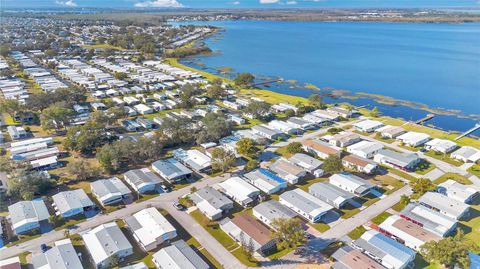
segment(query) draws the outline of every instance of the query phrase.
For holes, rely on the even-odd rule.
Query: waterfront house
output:
[[[333,207],[327,203],[312,195],[298,188],[282,193],[279,197],[279,202],[292,210],[302,217],[313,223],[319,222]]]
[[[147,168],[143,168],[141,169],[137,169],[131,170],[125,173],[124,178],[127,184],[129,184],[133,189],[139,193],[151,192],[155,191],[158,186],[162,181],[161,178],[156,175]]]
[[[442,237],[445,237],[449,235],[456,229],[458,221],[437,211],[418,203],[410,203],[401,211],[399,215],[403,218],[417,225],[419,225],[426,230],[435,234]]]
[[[388,237],[374,230],[368,230],[361,237],[352,243],[355,247],[374,259],[387,268],[398,269],[411,268],[414,264],[416,253],[415,251]]]
[[[356,171],[368,174],[372,174],[376,171],[378,167],[377,163],[371,160],[355,155],[348,155],[342,158],[342,162],[343,166]]]
[[[291,163],[286,160],[281,158],[282,159],[279,159],[269,166],[269,170],[273,171],[275,173],[280,177],[286,180],[287,182],[291,184],[295,184],[306,175],[306,171],[302,168]]]
[[[341,153],[341,150],[332,146],[327,143],[323,142],[319,140],[304,140],[300,143],[302,143],[302,148],[307,152],[314,154],[319,157],[323,159],[327,158],[331,155],[335,155],[339,157],[340,157]]]
[[[370,184],[368,181],[361,178],[355,175],[345,172],[341,173],[335,174],[329,177],[329,183],[343,190],[353,194],[357,196],[364,196],[370,193],[374,189],[374,185]]]
[[[437,241],[443,238],[433,233],[426,230],[419,225],[413,223],[403,218],[398,215],[392,215],[379,225],[379,231],[389,237],[398,241],[406,246],[415,250],[419,250],[420,246],[427,242],[433,241]]]
[[[12,225],[12,229],[15,234],[22,234],[30,231],[34,229],[39,229],[41,224],[47,222],[50,215],[46,206],[42,199],[36,199],[31,201],[20,201],[12,205],[8,206],[8,210],[9,214],[8,218]]]
[[[311,185],[308,189],[309,193],[325,202],[334,207],[338,209],[345,207],[348,204],[357,205],[354,201],[355,196],[352,194],[327,182],[318,182]]]
[[[254,216],[268,226],[273,229],[272,222],[276,219],[291,219],[296,217],[296,213],[290,209],[286,207],[279,202],[275,200],[269,200],[255,206],[252,211]]]
[[[127,199],[132,199],[132,194],[130,190],[121,180],[116,177],[113,177],[108,179],[101,179],[90,183],[90,186],[92,193],[99,202],[104,206],[118,203],[123,201]]]
[[[53,247],[42,253],[33,256],[31,261],[33,268],[38,269],[50,268],[61,269],[84,269],[78,255],[72,244],[71,240],[67,238],[62,240],[56,241]],[[9,269],[5,267],[0,266],[0,268],[5,269]]]
[[[464,146],[450,154],[451,158],[455,159],[460,160],[466,163],[469,162],[475,163],[480,160],[480,150],[477,149],[469,146]]]
[[[85,243],[85,245],[91,256],[94,265],[96,269],[105,268],[111,266],[112,257],[115,256],[121,261],[126,257],[133,254],[133,248],[129,241],[115,222],[102,224],[82,234],[82,238]]]
[[[375,130],[375,132],[379,133],[382,138],[387,139],[393,139],[407,132],[401,127],[395,126],[387,125],[385,126],[384,126]]]
[[[383,144],[377,142],[373,142],[364,140],[362,141],[354,144],[347,147],[347,152],[367,159],[371,158],[376,154],[382,149],[383,149]]]
[[[348,109],[338,106],[335,106],[327,108],[327,111],[334,113],[338,115],[343,118],[350,118],[352,115],[352,111]]]
[[[210,267],[189,245],[182,240],[179,240],[172,243],[168,246],[161,249],[152,255],[152,260],[156,267],[160,269],[169,268],[202,269],[209,269]]]
[[[201,212],[211,220],[216,220],[222,217],[222,215],[228,212],[232,209],[234,205],[232,201],[221,193],[215,189],[209,186],[206,186],[189,195],[189,197]]]
[[[374,157],[374,161],[380,164],[405,171],[413,171],[415,168],[421,161],[420,157],[415,153],[401,153],[387,149],[381,149]]]
[[[399,142],[400,141],[405,144],[412,147],[416,147],[420,146],[424,144],[428,141],[430,140],[430,136],[426,134],[422,133],[414,132],[408,132],[406,133],[401,135],[396,138]]]
[[[317,117],[325,119],[329,121],[335,121],[339,119],[340,118],[339,114],[329,111],[325,110],[321,110],[319,109],[309,113],[310,114]]]
[[[368,119],[354,124],[354,127],[359,131],[363,132],[370,133],[383,126],[385,125],[381,122],[374,120],[370,120]]]
[[[168,159],[155,161],[152,165],[152,170],[159,174],[162,178],[171,183],[175,183],[188,178],[192,175],[192,171],[182,164],[177,160],[173,158]]]
[[[142,249],[145,251],[149,251],[156,248],[165,241],[169,241],[177,237],[177,232],[174,226],[154,207],[149,207],[129,216],[124,219],[126,226],[132,233],[134,238]]]
[[[449,153],[456,149],[458,145],[454,142],[449,140],[434,138],[426,143],[425,145],[425,149],[430,150],[441,153]]]
[[[418,199],[419,203],[425,206],[435,210],[451,218],[458,220],[467,215],[470,207],[466,204],[450,197],[437,192],[426,192],[423,196]]]
[[[226,218],[220,222],[220,226],[222,230],[240,244],[253,244],[254,251],[264,256],[276,249],[276,243],[273,237],[271,232],[268,228],[258,221],[253,217],[246,213],[241,213],[232,219]]]
[[[53,201],[52,205],[55,209],[62,217],[66,218],[74,216],[79,214],[83,214],[87,211],[94,209],[96,207],[95,205],[88,196],[83,189],[75,189],[77,190],[65,191],[56,194],[52,196]]]
[[[442,183],[437,186],[437,192],[438,192],[458,201],[464,203],[468,204],[473,202],[479,195],[479,191],[473,186],[468,186],[451,179],[449,179]]]
[[[259,168],[245,174],[244,177],[245,181],[246,181],[259,189],[264,192],[268,194],[272,194],[277,192],[287,187],[287,182],[283,179],[271,172],[263,168]]]

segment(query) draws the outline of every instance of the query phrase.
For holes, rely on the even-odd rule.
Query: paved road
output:
[[[168,207],[173,207],[172,204],[180,197],[188,193],[191,186],[192,187],[201,188],[208,185],[212,185],[222,181],[229,177],[229,173],[225,175],[213,178],[209,177],[206,177],[202,180],[194,183],[187,187],[174,192],[161,194],[154,198],[138,203],[132,203],[123,208],[108,214],[104,214],[96,216],[77,225],[70,233],[73,234],[83,232],[93,228],[101,224],[113,221],[116,219],[123,218],[133,214],[143,209],[157,204],[168,205]],[[23,252],[26,251],[34,252],[39,251],[39,247],[42,243],[49,244],[61,239],[64,238],[64,230],[54,231],[46,233],[39,237],[11,247],[0,249],[0,256],[2,259],[18,255]]]

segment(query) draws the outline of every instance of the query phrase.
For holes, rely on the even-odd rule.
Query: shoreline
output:
[[[378,120],[385,122],[387,124],[404,127],[406,130],[413,131],[423,132],[428,134],[435,138],[454,140],[461,132],[446,131],[437,128],[433,128],[430,126],[416,124],[403,118],[397,118],[383,115],[378,117]],[[272,104],[277,104],[282,102],[293,103],[297,103],[299,102],[304,104],[308,102],[308,99],[303,97],[279,93],[269,90],[257,88],[251,89],[240,89],[240,94],[247,95],[253,95],[264,100],[266,102]],[[199,73],[208,80],[219,79],[227,83],[233,84],[233,80],[185,65],[180,62],[178,58],[167,58],[163,61],[173,66]],[[480,140],[473,136],[467,136],[455,141],[459,145],[463,146],[467,145],[475,147],[480,149]],[[358,109],[362,114],[366,114],[369,110],[364,108]],[[339,104],[342,105],[349,104],[347,101]]]

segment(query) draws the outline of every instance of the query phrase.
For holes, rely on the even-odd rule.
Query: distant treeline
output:
[[[165,51],[164,56],[168,57],[177,58],[183,58],[194,55],[201,54],[211,53],[212,51],[208,46],[202,45],[203,46],[193,47],[183,47],[175,49],[173,49]]]

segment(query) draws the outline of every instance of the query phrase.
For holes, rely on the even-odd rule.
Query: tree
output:
[[[74,113],[72,109],[65,108],[58,105],[52,105],[42,111],[40,118],[42,127],[44,130],[50,130],[54,129],[57,131],[62,128],[65,129],[69,123]]]
[[[254,156],[256,152],[256,149],[254,140],[250,138],[241,138],[236,144],[237,148],[237,152],[242,155],[249,157]]]
[[[19,168],[14,170],[9,174],[8,183],[8,187],[7,194],[12,197],[16,198],[20,198],[26,200],[31,200],[35,195],[43,193],[51,186],[50,180],[41,174],[37,171],[32,171],[28,168]]]
[[[466,238],[464,233],[462,229],[457,229],[456,235],[452,237],[446,237],[438,241],[431,241],[426,243],[420,247],[420,253],[424,256],[427,261],[433,262],[437,262],[443,265],[447,268],[456,268],[458,267],[466,269],[470,266],[469,252],[477,252],[479,249],[477,245],[472,241]]]
[[[96,149],[96,148],[101,146],[106,141],[103,139],[105,126],[93,121],[88,120],[83,126],[74,127],[68,128],[66,136],[62,144],[68,149],[78,151],[84,154],[91,155]]]
[[[123,72],[115,72],[114,77],[119,80],[125,80],[127,78],[127,74]]]
[[[295,218],[289,218],[291,219],[283,218],[277,218],[272,221],[272,227],[274,231],[274,237],[277,241],[277,246],[283,249],[288,248],[293,248],[298,246],[304,243],[305,239],[304,228],[303,228],[300,220]]]
[[[410,197],[406,195],[401,195],[400,200],[400,204],[404,205],[404,206],[408,205],[411,201]]]
[[[113,255],[108,258],[109,266],[113,267],[117,267],[115,266],[119,265],[120,261],[119,257],[115,254]]]
[[[265,119],[270,113],[271,105],[265,102],[257,101],[252,101],[245,107],[243,111],[247,114],[251,115],[253,118],[258,119]]]
[[[0,112],[7,113],[10,117],[14,118],[17,113],[24,110],[24,108],[23,106],[18,100],[14,99],[0,99]]]
[[[325,160],[323,166],[323,170],[327,173],[333,174],[336,173],[343,171],[343,167],[341,159],[337,155],[331,154]]]
[[[287,145],[287,152],[290,153],[294,154],[295,153],[301,153],[303,151],[302,148],[302,144],[299,142],[293,142]]]
[[[378,107],[375,106],[370,112],[370,116],[374,117],[378,117],[379,115]]]
[[[254,160],[249,160],[246,164],[244,168],[245,171],[248,172],[253,170],[259,167],[259,162],[258,162]]]
[[[426,193],[428,191],[434,190],[436,186],[429,180],[431,179],[423,178],[415,178],[410,181],[410,185],[415,195],[415,197],[419,197]]]
[[[324,106],[321,95],[319,94],[313,94],[308,97],[308,101],[311,106],[317,109],[320,109],[324,107]]]
[[[202,126],[200,130],[196,136],[196,140],[197,144],[201,144],[206,142],[217,141],[223,137],[230,135],[233,128],[232,124],[223,113],[215,113],[211,112],[206,115],[202,120]]]
[[[217,84],[213,84],[207,88],[207,96],[212,99],[220,99],[224,96],[226,95],[226,91],[222,86]]]
[[[219,147],[216,147],[212,152],[212,168],[215,170],[223,172],[229,171],[227,170],[234,165],[236,158],[234,153],[223,148]]]
[[[187,118],[181,117],[183,118],[173,119],[167,117],[163,119],[163,122],[158,131],[158,135],[165,141],[168,146],[173,146],[183,144],[190,144],[194,142],[195,138],[195,134],[196,130],[193,128],[193,124],[191,120]]]
[[[241,73],[237,75],[237,76],[234,80],[235,85],[241,87],[249,88],[254,81],[254,77],[255,78],[252,74],[248,73]]]
[[[100,174],[100,172],[98,168],[94,167],[86,160],[82,158],[79,158],[67,164],[66,169],[69,174],[76,176],[77,179],[82,181],[98,177]]]
[[[10,45],[6,44],[1,44],[0,47],[0,55],[4,57],[5,58],[9,55],[10,51],[11,50]]]
[[[194,98],[196,96],[200,93],[199,89],[190,84],[184,84],[179,90],[180,94],[179,95],[180,102],[179,106],[182,108],[191,108],[195,106],[196,102]]]

